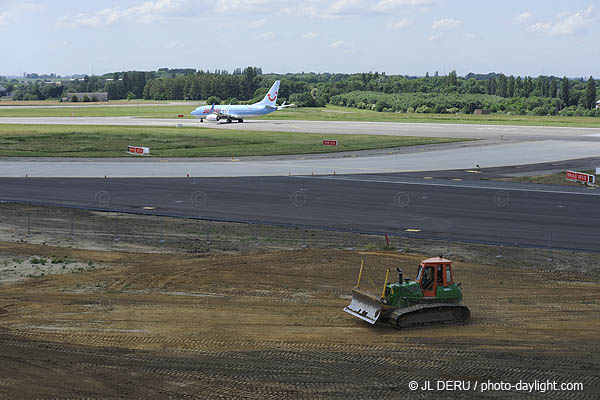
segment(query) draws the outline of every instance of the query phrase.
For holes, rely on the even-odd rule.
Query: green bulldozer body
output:
[[[352,292],[353,296],[351,304],[343,309],[348,313],[374,325],[379,319],[388,322],[397,328],[436,324],[460,323],[465,322],[470,318],[470,310],[462,303],[462,293],[461,284],[453,282],[452,261],[440,257],[425,260],[421,263],[415,280],[403,279],[402,271],[398,268],[399,278],[397,283],[388,282],[389,270],[386,276],[385,284],[380,297],[359,288],[363,265],[362,264],[357,285]]]

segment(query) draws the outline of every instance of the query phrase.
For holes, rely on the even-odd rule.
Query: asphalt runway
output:
[[[349,134],[360,134],[439,137],[518,140],[530,140],[553,139],[595,141],[600,141],[600,128],[547,127],[527,126],[456,124],[413,123],[377,122],[334,121],[280,120],[248,120],[243,123],[206,122],[201,123],[196,120],[185,119],[144,118],[132,117],[1,117],[0,124],[56,124],[60,125],[161,126],[173,127],[179,124],[183,127],[212,128],[242,130],[271,131],[334,134],[338,135]]]
[[[117,211],[251,223],[257,223],[395,235],[411,237],[485,243],[498,246],[503,244],[594,251],[600,251],[600,193],[584,188],[474,181],[455,182],[449,179],[421,179],[393,175],[381,175],[309,177],[184,178],[170,179],[30,179],[0,178],[0,201],[36,203],[108,211]]]

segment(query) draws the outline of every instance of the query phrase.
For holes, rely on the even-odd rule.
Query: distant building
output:
[[[485,115],[490,114],[490,110],[484,109],[475,109],[474,112],[475,115]]]
[[[596,104],[595,108],[598,109],[600,109],[600,101],[599,99],[596,103]]]
[[[66,102],[70,102],[73,101],[73,96],[77,97],[78,102],[82,102],[87,98],[91,102],[104,102],[108,101],[108,92],[90,92],[88,93],[67,93],[62,100]]]

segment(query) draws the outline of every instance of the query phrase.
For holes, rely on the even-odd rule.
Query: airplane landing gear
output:
[[[238,119],[238,121],[237,119],[238,123],[243,123],[243,119]]]
[[[231,123],[232,121],[232,119],[231,118],[227,118],[227,123]]]

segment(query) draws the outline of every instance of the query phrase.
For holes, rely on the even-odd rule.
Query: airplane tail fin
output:
[[[267,94],[261,102],[257,103],[257,105],[261,105],[276,106],[276,102],[278,95],[280,83],[280,80],[276,80],[272,86]]]

